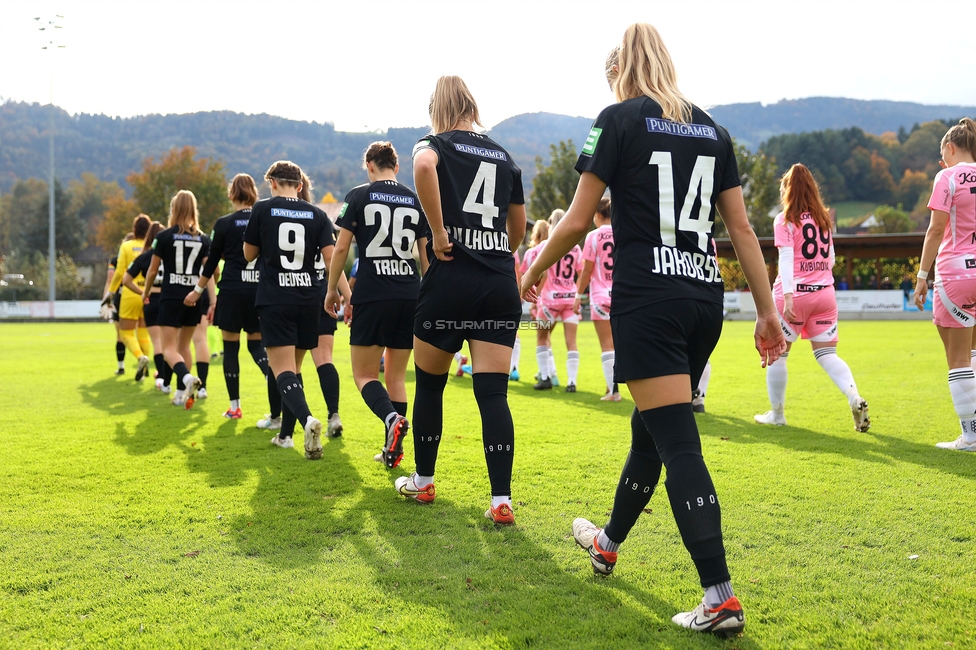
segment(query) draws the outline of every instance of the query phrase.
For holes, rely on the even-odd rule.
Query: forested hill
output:
[[[71,115],[59,110],[55,112],[57,176],[66,182],[90,171],[102,180],[125,184],[126,175],[140,169],[144,158],[160,156],[175,146],[193,145],[200,155],[222,160],[229,175],[243,171],[259,178],[272,160],[290,158],[304,167],[316,183],[318,195],[330,190],[338,196],[365,179],[359,163],[365,147],[376,139],[390,139],[401,154],[401,180],[411,182],[410,152],[414,143],[428,131],[425,127],[391,129],[385,132],[353,133],[336,131],[331,124],[301,122],[268,115],[248,115],[226,111],[117,119],[101,115]],[[776,134],[858,126],[871,134],[910,128],[917,122],[976,114],[976,108],[952,106],[930,106],[901,102],[811,98],[768,105],[738,104],[711,108],[711,113],[743,144],[754,151],[761,142]],[[18,179],[47,178],[49,110],[41,105],[7,101],[0,106],[0,191],[8,191]],[[535,171],[534,158],[541,155],[548,162],[549,144],[572,139],[578,150],[590,128],[591,118],[539,113],[514,116],[494,126],[489,134],[512,153],[522,172],[527,197]]]
[[[798,100],[784,100],[764,106],[759,103],[746,103],[717,106],[708,110],[717,122],[727,128],[734,138],[752,151],[774,135],[858,127],[869,133],[878,135],[890,131],[909,130],[915,124],[938,119],[942,120],[976,115],[976,107],[941,105],[930,105],[882,100],[866,101],[842,98],[812,97]]]

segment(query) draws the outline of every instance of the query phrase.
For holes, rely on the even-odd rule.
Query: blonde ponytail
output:
[[[620,102],[640,96],[646,96],[654,100],[661,106],[663,117],[669,120],[684,123],[690,122],[692,117],[691,102],[681,94],[677,86],[676,75],[671,57],[658,32],[652,25],[645,23],[636,23],[629,26],[625,32],[619,55],[619,72],[613,87],[616,99]]]

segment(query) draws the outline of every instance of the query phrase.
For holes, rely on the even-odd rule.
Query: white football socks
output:
[[[433,483],[433,476],[423,476],[418,474],[414,474],[414,483],[417,488],[423,488],[428,486]]]
[[[858,390],[849,366],[837,355],[836,347],[826,347],[814,350],[814,355],[821,366],[842,392],[848,399],[849,403],[852,407],[859,398]]]
[[[971,350],[971,366],[973,369],[975,373],[976,371],[976,350]]]
[[[577,380],[579,365],[579,351],[567,351],[567,385],[575,385]]]
[[[948,376],[948,380],[951,397],[961,425],[963,439],[968,443],[976,442],[976,375],[971,367],[950,369]]]
[[[517,337],[515,341],[512,353],[511,362],[510,366],[512,370],[518,370],[520,357],[521,347],[520,338]]]
[[[551,345],[547,346],[549,363],[549,376],[553,377],[557,375],[557,369],[554,356]]]
[[[230,410],[236,410],[240,408],[240,400],[230,400]]]
[[[702,373],[698,386],[699,396],[703,398],[705,397],[710,379],[711,369],[710,361],[707,362]]]
[[[615,351],[612,350],[607,352],[602,352],[601,359],[603,372],[608,391],[613,391],[613,379],[615,355]]]
[[[735,595],[732,589],[731,582],[728,581],[705,588],[704,599],[709,607],[714,609],[720,606]]]
[[[506,504],[511,507],[511,496],[491,496],[491,508],[497,508],[502,504]]]
[[[539,372],[540,380],[544,380],[550,377],[550,367],[549,348],[546,346],[538,346],[536,353]]]
[[[782,413],[785,405],[785,397],[788,375],[786,361],[789,353],[783,353],[778,360],[768,366],[766,375],[768,396],[773,411]]]

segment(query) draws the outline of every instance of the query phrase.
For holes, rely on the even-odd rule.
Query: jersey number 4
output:
[[[190,274],[194,273],[195,264],[202,248],[202,242],[192,241],[177,240],[174,242],[175,256],[176,274]]]
[[[499,214],[499,208],[495,206],[494,202],[496,182],[496,175],[497,165],[482,160],[462,207],[464,212],[480,214],[482,218],[482,227],[491,230],[494,226],[494,220]],[[482,194],[483,202],[478,204],[478,194]]]
[[[715,158],[708,156],[698,156],[692,172],[687,192],[676,220],[675,205],[675,190],[671,152],[653,152],[649,164],[658,166],[659,194],[660,233],[663,246],[676,247],[676,230],[697,234],[699,250],[708,254],[708,238],[712,228],[712,222],[709,218],[712,204]],[[700,209],[697,219],[690,216],[697,197],[700,197]]]

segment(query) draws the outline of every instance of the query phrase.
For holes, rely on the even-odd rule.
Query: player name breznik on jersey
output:
[[[583,147],[575,169],[597,175],[610,189],[613,202],[614,251],[612,309],[618,314],[660,301],[683,297],[722,303],[724,290],[711,238],[718,194],[740,184],[733,146],[728,132],[695,106],[689,124],[664,119],[659,104],[647,97],[637,97],[608,107],[599,114]]]
[[[315,262],[322,248],[334,244],[331,223],[323,211],[301,200],[282,197],[274,197],[259,201],[254,205],[242,241],[261,248],[258,260],[259,279],[256,306],[279,304],[308,304],[319,299],[321,280],[315,268]]]
[[[432,149],[438,156],[437,170],[440,187],[444,225],[457,250],[503,273],[514,274],[510,241],[506,230],[509,204],[524,204],[520,170],[505,150],[486,135],[467,131],[450,131],[422,138],[415,147],[414,156],[423,149]]]

